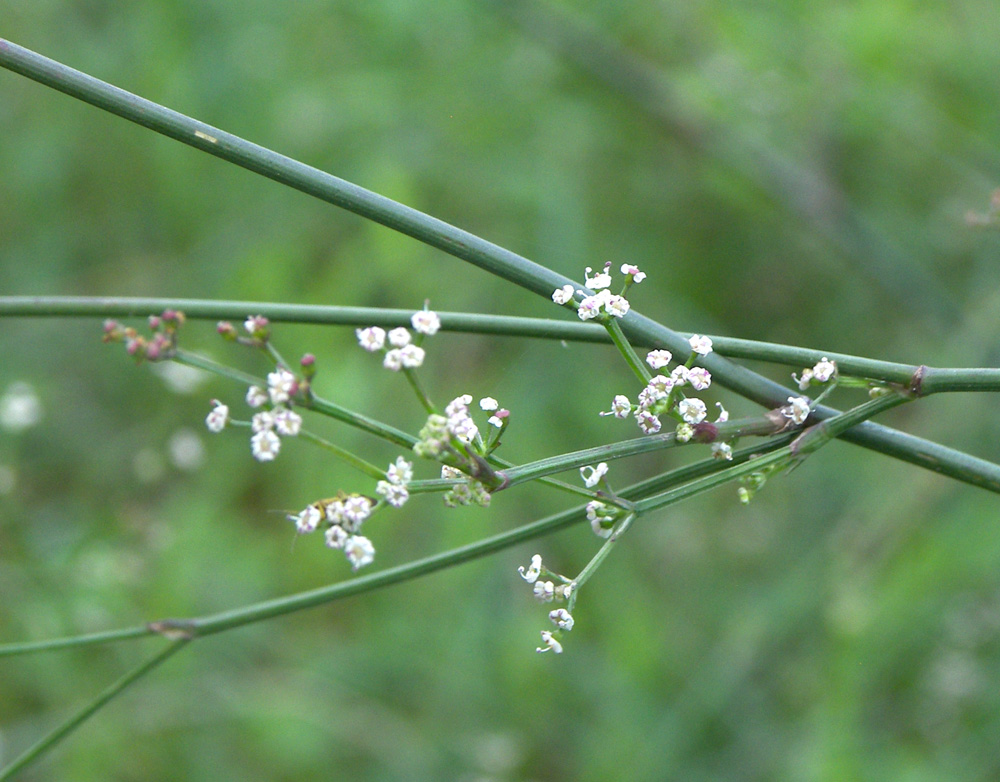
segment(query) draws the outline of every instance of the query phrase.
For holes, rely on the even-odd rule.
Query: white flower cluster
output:
[[[702,367],[679,364],[668,374],[660,374],[653,377],[639,393],[634,405],[626,395],[615,395],[610,410],[600,413],[624,419],[633,414],[641,431],[646,434],[657,434],[662,428],[661,416],[675,411],[684,421],[677,426],[677,438],[684,443],[694,435],[693,426],[705,420],[708,412],[706,404],[699,398],[686,396],[681,389],[688,388],[698,392],[706,390],[711,386],[712,379],[709,371]],[[659,349],[647,352],[646,362],[654,370],[661,370],[668,367],[673,358],[671,351]],[[694,335],[689,340],[692,361],[695,355],[707,355],[712,352],[712,341],[708,336]],[[728,414],[720,404],[720,414],[717,422],[728,421]]]
[[[613,294],[610,289],[612,282],[610,270],[611,263],[607,262],[602,271],[596,272],[590,267],[586,268],[585,285],[596,293],[587,296],[583,290],[576,290],[569,284],[563,286],[553,292],[552,299],[557,305],[574,307],[580,320],[587,320],[610,317],[620,318],[627,314],[631,305],[623,295],[631,285],[644,281],[646,275],[633,265],[625,264],[621,266],[621,273],[627,275],[621,294]],[[577,292],[583,297],[578,303],[574,300]]]
[[[415,369],[423,364],[425,357],[425,350],[413,342],[411,333],[405,328],[399,326],[387,332],[377,325],[355,330],[360,346],[370,352],[384,351],[383,366],[393,371],[399,371],[405,369]],[[425,309],[411,315],[411,325],[418,334],[430,336],[436,333],[440,327],[440,319],[435,312]]]
[[[335,498],[321,500],[311,504],[300,513],[289,517],[300,534],[306,534],[315,531],[324,521],[327,525],[324,536],[328,547],[343,551],[354,571],[374,561],[375,550],[371,541],[366,537],[358,534],[362,524],[371,514],[375,504],[371,498],[358,494],[342,494]]]
[[[412,463],[400,456],[389,467],[386,472],[386,479],[377,483],[376,492],[389,504],[397,508],[401,507],[409,499],[409,491],[407,486],[413,477]]]
[[[836,363],[828,359],[825,356],[811,368],[805,368],[800,378],[793,372],[792,377],[801,391],[806,391],[812,384],[824,384],[835,378],[837,371]]]
[[[541,602],[550,603],[554,601],[569,601],[576,584],[564,577],[549,571],[543,567],[541,555],[535,554],[527,568],[519,565],[518,572],[527,583],[532,584],[535,598]],[[574,625],[574,619],[567,609],[560,607],[549,612],[549,619],[557,627],[555,631],[541,631],[543,645],[536,648],[537,653],[551,651],[559,655],[564,649],[559,639],[563,632],[570,632]],[[553,576],[558,583],[546,577]]]
[[[298,378],[282,366],[267,375],[267,390],[251,385],[246,395],[246,402],[252,408],[267,407],[253,415],[250,423],[253,433],[251,440],[251,449],[253,457],[261,462],[272,461],[278,455],[281,445],[280,436],[295,436],[299,434],[302,424],[302,417],[291,408],[292,399],[298,391]],[[212,399],[213,409],[206,418],[206,426],[211,432],[220,433],[230,421],[229,406]],[[252,318],[247,321],[248,330],[254,323]]]

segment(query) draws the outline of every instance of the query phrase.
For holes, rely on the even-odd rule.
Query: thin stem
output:
[[[633,372],[644,386],[653,377],[646,365],[638,356],[630,343],[621,330],[616,318],[611,318],[604,326],[612,341],[618,349]]]
[[[597,570],[610,553],[612,548],[620,538],[629,528],[636,517],[637,513],[629,513],[617,524],[612,533],[593,557],[573,581],[574,587],[572,594],[574,601],[579,589],[584,585]]]
[[[410,450],[417,442],[417,438],[393,427],[363,415],[344,408],[331,401],[312,395],[303,403],[304,407],[324,414]]]
[[[257,385],[262,387],[266,385],[261,378],[248,374],[200,355],[178,348],[171,359],[177,363],[202,370],[232,380],[245,386]]]
[[[35,642],[16,643],[0,645],[0,657],[12,656],[16,655],[58,650],[81,646],[95,645],[109,642],[150,636],[154,631],[144,625],[143,626],[82,635]]]
[[[429,414],[433,414],[437,412],[433,404],[422,387],[414,370],[404,368],[403,373],[412,389],[413,389],[425,410]]]
[[[186,645],[187,641],[183,639],[175,641],[148,660],[119,679],[101,693],[92,701],[74,715],[51,731],[0,771],[0,780],[10,779],[50,751],[57,743],[71,733],[90,717],[135,682],[153,670]]]
[[[211,320],[242,318],[251,312],[267,317],[273,323],[397,327],[410,325],[411,310],[337,306],[163,298],[41,296],[0,296],[0,317],[142,317],[171,308],[183,311],[189,320]],[[726,357],[768,362],[799,368],[813,365],[824,357],[836,362],[841,374],[903,385],[909,384],[919,365],[885,361],[838,352],[716,335],[711,335],[715,352]],[[588,343],[609,343],[611,338],[603,326],[592,323],[474,313],[438,312],[442,331],[559,340]],[[1000,392],[1000,368],[928,368],[923,394],[958,391],[981,392]],[[636,346],[652,348],[658,345],[636,342]],[[679,335],[687,339],[692,334],[681,331]]]
[[[507,479],[506,488],[541,477],[588,465],[597,462],[617,459],[687,444],[677,441],[674,431],[627,440],[550,457],[502,470]],[[715,430],[710,439],[689,441],[692,444],[733,439],[746,436],[762,436],[774,434],[781,429],[782,423],[773,418],[760,417],[740,419],[709,425]]]
[[[268,613],[260,619],[315,606],[341,598],[416,578],[500,550],[563,528],[585,517],[585,506],[578,506],[513,530],[463,547],[374,574],[294,596],[295,602],[287,603],[288,611],[275,610],[275,601],[226,612],[217,616],[233,617],[243,611],[244,618],[254,617],[259,606],[268,606]],[[636,499],[719,472],[787,444],[794,434],[783,434],[763,444],[734,451],[732,463],[708,459],[667,472],[632,485],[618,492],[622,498]],[[0,656],[4,656],[126,640],[158,633],[168,637],[189,639],[201,620],[182,620],[154,622],[144,626],[39,642],[19,643],[0,646]],[[415,481],[409,486],[423,484],[441,483],[441,488],[450,488],[451,481]],[[243,623],[259,620],[252,618]]]
[[[386,480],[386,472],[335,444],[315,434],[302,429],[298,436],[317,445],[358,470],[364,474],[377,480]]]
[[[730,467],[720,472],[697,479],[657,495],[635,502],[636,513],[641,513],[675,504],[682,500],[697,495],[773,464],[778,464],[791,458],[790,446],[786,446],[770,453]]]

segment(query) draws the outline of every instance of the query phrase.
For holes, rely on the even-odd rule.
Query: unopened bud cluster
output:
[[[140,335],[134,327],[126,327],[114,320],[106,320],[103,327],[103,342],[123,342],[127,353],[139,362],[144,360],[153,361],[160,361],[174,358],[177,346],[177,332],[186,320],[184,314],[177,310],[168,309],[158,316],[152,316],[147,320],[151,334],[147,337]]]

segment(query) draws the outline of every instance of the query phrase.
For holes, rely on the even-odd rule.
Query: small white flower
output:
[[[752,495],[746,487],[740,486],[737,491],[739,500],[742,504],[749,504]]]
[[[353,532],[360,528],[361,524],[370,516],[372,508],[372,501],[367,497],[360,495],[352,495],[344,499],[342,512],[344,517],[343,526],[349,531]]]
[[[387,337],[389,344],[396,348],[400,348],[411,343],[411,335],[409,331],[402,327],[392,329],[388,332]]]
[[[255,414],[251,420],[251,427],[253,432],[258,433],[269,431],[274,428],[274,416],[272,412],[266,410]]]
[[[555,589],[555,598],[558,600],[569,600],[575,586],[575,582],[558,585]]]
[[[483,411],[491,412],[495,411],[499,408],[499,404],[497,400],[491,397],[484,397],[479,401],[480,407]]]
[[[592,274],[593,271],[591,267],[586,267],[586,277],[585,282],[586,286],[596,291],[609,288],[612,282],[611,277],[607,270]]]
[[[284,368],[278,368],[275,372],[269,373],[267,377],[268,385],[268,393],[273,404],[279,404],[287,402],[297,390],[297,381],[295,376],[291,372]]]
[[[409,492],[404,484],[394,483],[384,480],[378,482],[376,488],[376,492],[385,499],[386,502],[396,508],[402,507],[409,498]]]
[[[711,375],[708,370],[701,367],[693,367],[688,372],[687,377],[688,381],[695,390],[699,391],[703,391],[709,388],[711,384]]]
[[[601,310],[604,303],[603,298],[596,295],[586,297],[581,301],[577,310],[578,317],[582,320],[588,320],[596,318],[601,314]]]
[[[637,266],[629,264],[623,264],[620,269],[621,273],[627,275],[631,275],[634,283],[641,283],[646,277],[646,273],[640,271]]]
[[[598,464],[596,468],[588,465],[580,468],[580,474],[587,488],[594,488],[608,472],[608,464],[603,462]]]
[[[676,428],[675,432],[676,440],[680,443],[686,443],[690,441],[694,434],[694,429],[692,425],[688,423],[679,423]]]
[[[636,419],[639,427],[646,435],[659,433],[661,427],[661,422],[659,418],[647,410],[642,409],[636,412]]]
[[[810,407],[809,400],[803,397],[788,397],[789,406],[782,408],[782,412],[785,417],[790,419],[797,425],[804,423],[808,417],[810,412]]]
[[[558,627],[563,630],[571,631],[574,625],[574,620],[569,611],[564,608],[560,608],[554,610],[549,613],[550,620]]]
[[[441,470],[441,478],[446,479],[461,479],[466,476],[458,469],[447,465],[442,465]]]
[[[413,477],[412,463],[407,461],[404,457],[399,456],[392,465],[391,463],[387,470],[387,478],[390,483],[403,484],[409,483]]]
[[[318,526],[323,517],[321,512],[315,505],[311,505],[306,508],[298,515],[290,518],[295,521],[296,529],[301,534],[312,533]]]
[[[401,363],[404,368],[411,369],[421,366],[425,357],[425,353],[424,349],[412,344],[408,344],[399,349]]]
[[[832,376],[836,373],[836,366],[835,362],[828,360],[825,356],[824,358],[813,367],[812,372],[816,380],[822,383],[829,381]]]
[[[272,430],[263,430],[254,435],[251,439],[252,454],[257,461],[265,462],[274,460],[280,449],[281,443],[280,439]]]
[[[552,300],[559,305],[564,305],[572,301],[574,294],[574,289],[572,285],[567,284],[560,288],[555,290],[552,295]]]
[[[472,402],[472,396],[468,394],[464,394],[454,399],[446,406],[445,411],[446,416],[450,418],[455,416],[460,413],[467,414],[468,405]]]
[[[591,523],[592,529],[597,536],[604,538],[609,538],[613,531],[614,512],[612,508],[599,501],[595,500],[587,504],[586,509],[586,514],[588,519]]]
[[[807,391],[814,376],[813,370],[808,368],[803,370],[801,378],[800,378],[794,373],[791,374],[793,379],[797,384],[800,391]]]
[[[536,582],[540,574],[542,566],[542,557],[538,554],[532,555],[531,563],[526,569],[523,565],[518,567],[518,572],[525,581],[533,585]]]
[[[700,399],[691,397],[683,400],[678,404],[678,411],[685,422],[692,424],[697,424],[704,420],[707,414],[707,408],[704,402]]]
[[[671,352],[667,350],[652,350],[647,353],[646,362],[653,370],[660,369],[668,365],[672,358]]]
[[[343,549],[350,536],[340,525],[333,525],[328,528],[324,534],[326,545],[331,548],[336,549]]]
[[[359,344],[366,350],[370,352],[375,352],[381,350],[385,343],[386,334],[385,330],[377,326],[373,326],[362,329],[357,329],[356,334]]]
[[[252,408],[259,408],[268,402],[269,398],[267,392],[258,386],[253,385],[248,388],[246,396],[246,403]]]
[[[534,597],[540,602],[551,602],[554,598],[555,584],[551,581],[547,581],[535,580],[533,589]]]
[[[553,637],[552,631],[541,631],[542,643],[545,645],[536,648],[536,652],[544,653],[545,652],[552,651],[557,654],[562,653],[563,647],[561,643]]]
[[[712,340],[708,336],[696,335],[692,335],[689,341],[692,351],[701,355],[706,355],[712,352],[713,348]]]
[[[627,396],[621,395],[616,395],[612,403],[610,411],[600,413],[601,416],[613,415],[617,418],[624,419],[631,413],[631,403]]]
[[[441,325],[439,316],[434,311],[426,310],[422,310],[415,313],[411,318],[411,323],[414,329],[419,333],[430,336],[436,334]]]
[[[456,417],[448,420],[448,429],[455,437],[462,441],[469,442],[475,438],[478,433],[478,427],[467,414],[463,417]]]
[[[488,423],[498,429],[503,427],[506,416],[494,415],[488,419]]]
[[[336,525],[341,525],[345,520],[343,510],[344,510],[343,501],[340,499],[333,499],[325,503],[325,512],[327,520]]]
[[[725,422],[729,420],[729,415],[728,411],[724,408],[721,402],[715,402],[716,406],[718,407],[720,411],[715,423],[721,423]]]
[[[216,400],[212,400],[214,407],[206,418],[206,425],[209,430],[214,433],[222,432],[229,420],[229,410],[228,406]]]
[[[301,416],[293,411],[286,408],[280,408],[275,410],[273,415],[274,427],[280,435],[289,436],[295,436],[299,434],[303,420]]]
[[[244,323],[244,327],[248,334],[252,336],[257,332],[266,329],[268,325],[268,320],[260,315],[255,316],[249,316]]]
[[[358,535],[353,535],[347,539],[344,545],[344,552],[351,564],[353,570],[357,570],[362,567],[370,563],[374,560],[375,552],[374,546],[368,538]]]
[[[675,385],[674,378],[662,375],[658,375],[650,379],[646,388],[649,392],[648,396],[655,401],[666,398]]]
[[[613,295],[608,297],[605,307],[607,313],[615,317],[620,318],[627,314],[630,308],[630,304],[625,297],[618,295]]]
[[[687,367],[683,365],[679,365],[672,371],[670,376],[676,386],[682,386],[688,383],[688,379],[689,371]]]
[[[402,351],[398,348],[387,351],[382,362],[384,367],[393,371],[400,371],[403,366],[403,358]]]
[[[714,442],[711,447],[712,454],[716,459],[732,461],[732,449],[729,444],[722,442]]]

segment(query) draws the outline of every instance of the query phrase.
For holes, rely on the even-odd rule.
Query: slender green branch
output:
[[[338,306],[163,298],[38,296],[0,296],[0,317],[143,317],[168,309],[179,309],[191,320],[219,320],[244,318],[250,313],[263,315],[273,323],[360,326],[376,325],[388,328],[409,325],[413,310]],[[726,357],[775,363],[797,368],[811,366],[823,358],[835,361],[843,374],[907,386],[919,365],[885,361],[830,351],[711,334],[715,351]],[[591,323],[473,313],[438,312],[442,331],[559,340],[588,343],[608,343],[612,340],[603,325]],[[923,394],[955,391],[1000,392],[1000,368],[929,368]],[[656,344],[635,343],[642,347],[654,348]],[[686,340],[691,333],[677,332]]]
[[[61,740],[71,733],[90,717],[136,681],[153,670],[186,645],[185,639],[175,641],[142,664],[138,666],[115,682],[101,693],[90,703],[34,744],[0,771],[0,780],[10,779],[47,753]]]
[[[614,530],[598,551],[573,581],[575,587],[572,594],[574,603],[579,589],[584,585],[597,570],[610,553],[615,544],[628,529],[637,517],[637,513],[630,513],[616,525]]]
[[[507,479],[506,488],[545,476],[603,461],[607,461],[687,444],[678,441],[674,432],[654,434],[550,457],[502,470]],[[747,436],[764,436],[774,434],[782,430],[784,424],[774,417],[759,417],[734,420],[723,423],[704,425],[703,430],[705,435],[703,439],[692,439],[690,443],[721,441]]]
[[[783,463],[791,458],[790,445],[740,464],[736,464],[720,472],[693,480],[657,495],[640,500],[635,503],[636,512],[640,514],[674,504],[759,470],[769,465]]]
[[[633,372],[643,384],[648,383],[652,376],[648,368],[643,361],[639,358],[634,349],[622,332],[616,318],[612,318],[605,325],[606,330],[611,339]]]
[[[46,651],[52,651],[81,646],[95,645],[110,642],[148,636],[154,633],[146,625],[142,626],[43,641],[6,644],[0,645],[0,657],[28,654]]]
[[[393,427],[361,414],[353,412],[331,401],[313,395],[302,405],[307,408],[324,414],[389,441],[410,450],[417,442],[417,438]]]
[[[315,606],[351,595],[412,579],[501,550],[560,529],[585,518],[585,506],[579,506],[513,530],[475,543],[385,571],[294,596],[299,599],[289,603],[288,612]],[[630,499],[637,499],[716,473],[787,445],[797,433],[786,433],[757,446],[734,450],[732,462],[707,459],[652,477],[621,490],[618,495]],[[189,638],[201,620],[167,620],[136,627],[46,641],[0,645],[0,657],[18,654],[97,644],[148,636],[153,633],[175,638]],[[248,606],[222,615],[229,616],[239,612],[249,612],[246,616],[254,616],[258,606]],[[266,618],[285,612],[274,610],[274,604],[281,600],[259,605],[269,606],[269,613],[258,618]],[[410,485],[434,483],[438,481],[415,481]],[[441,488],[450,488],[451,482],[442,482]]]
[[[377,480],[383,480],[387,477],[385,471],[366,461],[335,444],[303,429],[299,434],[300,438],[305,439],[333,454],[339,459],[355,468],[364,474]]]
[[[472,234],[348,182],[117,88],[0,38],[0,65],[34,80],[148,128],[379,223],[433,246],[549,299],[554,290],[574,281]],[[1000,466],[866,421],[841,435],[846,440],[1000,494]],[[769,408],[782,405],[790,390],[714,353],[701,361],[719,384]],[[680,356],[690,347],[681,335],[631,310],[621,322],[622,331],[634,344],[663,345]],[[814,413],[821,418],[834,417],[839,411],[824,406]]]
[[[260,378],[241,371],[203,356],[178,348],[171,360],[184,365],[202,370],[232,380],[245,386],[256,385],[262,387],[266,386],[265,382]]]

